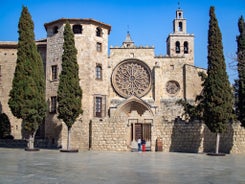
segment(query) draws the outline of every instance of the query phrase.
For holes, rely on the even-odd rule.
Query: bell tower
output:
[[[176,10],[176,17],[173,22],[174,29],[174,33],[181,34],[186,34],[186,19],[183,18],[183,11],[181,9],[177,9],[179,10]]]
[[[185,18],[184,17],[183,12],[184,11],[179,8],[176,11],[176,16],[174,20],[173,21],[173,33],[169,34],[168,38],[167,39],[167,53],[169,57],[176,57],[185,58],[185,63],[193,65],[194,63],[194,35],[192,34],[188,34],[187,31],[187,22]]]

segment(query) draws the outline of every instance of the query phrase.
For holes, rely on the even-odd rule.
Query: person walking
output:
[[[141,138],[139,137],[137,141],[138,145],[138,151],[141,151]]]

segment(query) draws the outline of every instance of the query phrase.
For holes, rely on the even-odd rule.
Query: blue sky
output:
[[[230,65],[233,63],[237,48],[236,37],[239,34],[237,24],[238,20],[241,15],[245,16],[245,0],[155,0],[1,0],[0,13],[0,22],[1,26],[0,33],[0,41],[17,41],[18,37],[17,28],[20,15],[23,5],[27,6],[34,22],[35,28],[35,35],[36,39],[46,38],[46,34],[44,24],[60,18],[91,18],[103,22],[112,26],[111,33],[109,39],[109,46],[120,46],[125,39],[127,31],[129,31],[133,40],[137,46],[155,46],[155,55],[166,55],[166,39],[169,33],[172,33],[173,29],[172,22],[175,17],[175,12],[178,7],[178,2],[180,2],[180,7],[184,12],[184,16],[187,20],[187,32],[195,34],[195,65],[203,68],[207,68],[207,39],[209,15],[209,9],[211,5],[215,7],[215,11],[223,37],[224,54],[227,65],[227,70],[231,83],[237,77],[236,72]]]

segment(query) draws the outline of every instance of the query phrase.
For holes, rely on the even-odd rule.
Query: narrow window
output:
[[[0,86],[2,83],[2,68],[0,64]]]
[[[167,48],[167,54],[170,55],[170,43],[168,41]]]
[[[174,70],[174,65],[170,65],[170,69],[173,70]]]
[[[180,42],[178,40],[175,44],[175,49],[176,53],[180,53]]]
[[[179,22],[178,26],[178,30],[181,31],[183,31],[183,26],[182,22]]]
[[[102,36],[102,32],[101,28],[97,27],[96,30],[96,36],[101,37]]]
[[[180,11],[178,14],[178,18],[182,18],[182,15]]]
[[[55,26],[53,29],[53,34],[57,34],[58,32],[58,26]]]
[[[96,117],[102,117],[102,97],[96,97],[96,110],[95,108],[96,112]]]
[[[59,79],[58,78],[58,69],[57,65],[53,65],[51,66],[52,72],[52,81]]]
[[[82,34],[82,26],[80,25],[73,25],[73,33],[76,34]]]
[[[96,69],[96,79],[97,79],[101,80],[102,78],[102,66],[99,64],[97,64]]]
[[[98,42],[97,42],[96,46],[96,50],[99,52],[103,51],[102,50],[102,44]]]
[[[105,117],[106,115],[106,96],[102,95],[98,95],[94,96],[94,116],[97,117]]]
[[[184,43],[184,53],[187,54],[189,53],[188,42],[186,40]]]
[[[50,111],[52,113],[56,113],[57,109],[57,97],[56,96],[52,96],[51,98]]]

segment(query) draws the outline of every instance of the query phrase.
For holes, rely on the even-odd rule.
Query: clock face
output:
[[[169,94],[173,95],[178,94],[176,93],[180,90],[180,86],[178,82],[176,81],[168,81],[166,86],[166,90]]]
[[[144,63],[141,61],[133,59],[129,59],[124,61],[117,65],[113,72],[112,76],[112,80],[113,86],[116,92],[121,96],[126,98],[133,95],[139,97],[141,97],[147,94],[151,88],[151,85],[152,81],[150,68]]]

